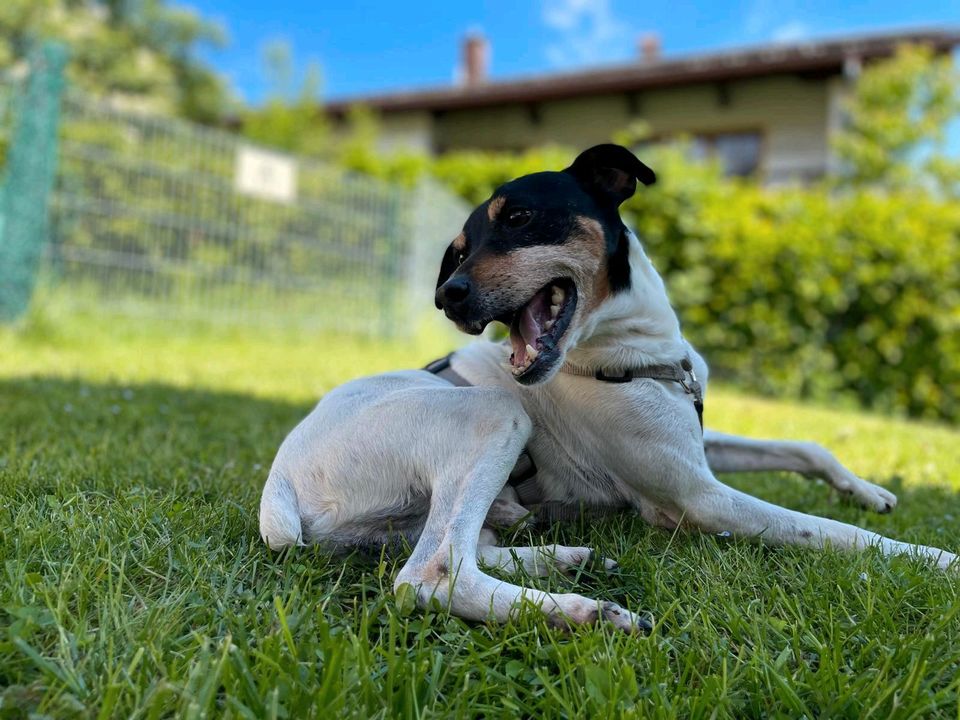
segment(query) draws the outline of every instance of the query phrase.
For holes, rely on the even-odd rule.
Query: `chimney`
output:
[[[462,74],[463,82],[468,86],[475,86],[481,84],[487,80],[489,63],[489,44],[485,36],[478,32],[471,32],[465,36],[462,45]]]
[[[638,41],[638,51],[642,62],[654,62],[659,59],[661,51],[661,41],[658,33],[646,33],[641,35]]]

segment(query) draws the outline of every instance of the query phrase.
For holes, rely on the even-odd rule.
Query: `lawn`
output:
[[[442,353],[450,338],[425,333],[414,342],[378,343],[287,331],[271,333],[35,315],[22,328],[0,330],[0,716],[13,717],[499,717],[759,717],[960,717],[960,577],[943,574],[912,560],[767,548],[731,539],[667,533],[626,517],[553,529],[545,540],[594,547],[620,561],[619,572],[521,580],[529,585],[609,599],[657,617],[657,627],[650,637],[626,637],[596,626],[563,633],[529,612],[506,626],[466,623],[436,608],[423,612],[396,605],[390,586],[404,555],[333,558],[309,547],[278,556],[266,551],[256,534],[259,491],[278,443],[323,392],[351,376],[420,364]],[[788,506],[852,522],[903,539],[960,550],[960,432],[842,410],[752,398],[726,388],[710,389],[706,422],[717,429],[771,437],[803,437],[826,443],[851,469],[898,492],[901,506],[890,516],[871,515],[831,495],[824,485],[777,473],[728,478],[735,486]],[[515,538],[514,544],[539,544],[538,538]]]

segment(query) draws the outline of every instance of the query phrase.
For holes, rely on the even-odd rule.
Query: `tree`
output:
[[[893,58],[868,67],[860,77],[846,106],[846,126],[834,139],[834,148],[842,164],[839,181],[844,185],[893,189],[919,185],[937,191],[953,194],[960,179],[960,164],[949,156],[946,146],[948,125],[960,115],[960,77],[951,57],[935,55],[930,48],[919,46],[901,46]]]
[[[301,87],[295,88],[293,59],[289,44],[283,41],[275,41],[267,46],[264,53],[264,64],[269,87],[267,100],[262,107],[248,109],[243,113],[241,125],[243,134],[251,139],[263,144],[293,153],[317,157],[325,156],[329,150],[327,123],[320,109],[319,97],[321,88],[321,75],[319,66],[315,63],[308,64]]]
[[[9,69],[23,63],[34,41],[48,39],[62,42],[69,50],[68,77],[72,85],[93,96],[108,99],[122,107],[181,116],[201,122],[213,122],[219,119],[227,102],[227,93],[222,80],[197,59],[197,50],[206,45],[220,45],[226,36],[220,27],[203,18],[194,10],[170,4],[165,0],[1,0],[0,5],[0,70]]]
[[[320,67],[315,63],[308,64],[299,88],[296,83],[296,73],[289,43],[276,40],[265,48],[264,65],[269,87],[267,101],[260,107],[247,109],[241,116],[241,130],[243,135],[261,144],[301,156],[329,161],[349,171],[412,187],[425,172],[429,161],[422,154],[406,151],[383,153],[378,150],[379,123],[376,115],[367,108],[355,107],[350,110],[342,127],[333,130],[322,111],[320,98],[321,80]]]

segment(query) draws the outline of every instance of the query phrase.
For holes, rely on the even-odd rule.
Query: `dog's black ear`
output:
[[[564,171],[572,175],[587,192],[596,198],[612,201],[617,207],[635,193],[637,179],[645,185],[652,185],[656,180],[655,173],[626,148],[613,144],[602,144],[593,147],[580,154],[569,168]]]
[[[443,258],[436,286],[437,289],[446,282],[458,266],[457,258],[459,251],[454,248],[453,243],[447,248]],[[440,303],[435,300],[436,309],[441,309]]]

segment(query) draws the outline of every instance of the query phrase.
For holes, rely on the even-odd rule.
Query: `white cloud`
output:
[[[800,21],[794,20],[781,25],[773,29],[771,33],[771,38],[774,42],[781,43],[795,42],[809,37],[811,33],[811,28],[805,23]]]
[[[542,15],[544,24],[556,34],[556,39],[547,46],[546,54],[549,61],[557,66],[591,64],[626,56],[632,52],[631,39],[632,31],[626,23],[615,17],[608,0],[545,0]]]
[[[796,17],[802,13],[802,6],[794,0],[752,0],[745,13],[742,28],[744,35],[751,40],[771,41],[780,43],[793,42],[807,38],[813,33],[813,27]]]

